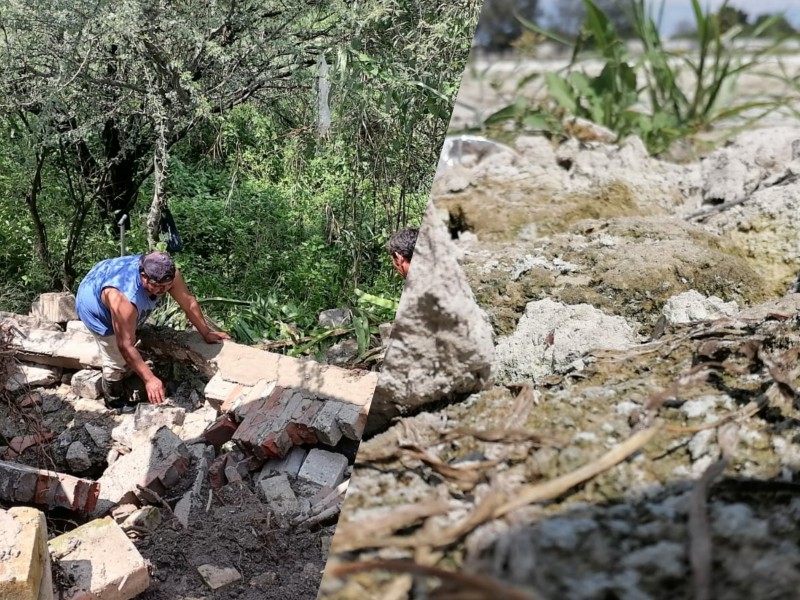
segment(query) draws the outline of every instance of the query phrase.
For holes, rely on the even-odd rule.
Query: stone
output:
[[[91,467],[92,463],[88,451],[82,442],[78,441],[74,441],[68,448],[66,455],[66,460],[71,471],[76,472],[80,472],[85,471]]]
[[[135,444],[131,452],[121,457],[105,471],[98,481],[100,485],[100,501],[95,512],[102,514],[119,502],[136,502],[137,485],[152,490],[161,496],[166,489],[174,486],[188,469],[190,462],[190,453],[178,436],[165,426],[153,432],[148,443]]]
[[[272,571],[267,572],[256,576],[250,579],[249,585],[262,590],[266,590],[274,586],[278,581],[278,576],[276,572]]]
[[[44,514],[36,509],[28,507],[13,507],[7,511],[0,509],[0,539],[3,543],[0,547],[0,597],[4,600],[53,600],[50,558],[47,545],[47,527]]]
[[[668,299],[662,310],[662,314],[668,324],[682,324],[705,320],[711,320],[733,316],[738,312],[738,305],[733,301],[727,303],[715,296],[707,297],[694,290],[689,290]]]
[[[92,599],[115,600],[130,600],[143,592],[149,587],[150,581],[147,564],[134,545],[117,523],[110,516],[91,521],[50,541],[49,546],[51,555],[65,575],[74,582],[66,592],[63,600],[88,600]]]
[[[139,403],[136,407],[134,419],[134,427],[138,430],[145,430],[154,427],[168,427],[172,429],[182,425],[184,421],[186,413],[185,409],[180,407],[161,405],[156,405],[145,403]]]
[[[26,387],[43,386],[48,386],[59,382],[61,377],[61,369],[57,367],[53,367],[23,363],[12,362],[9,371],[8,378],[5,384],[5,389],[12,391],[16,391]]]
[[[209,564],[205,564],[197,567],[198,572],[208,587],[212,590],[216,591],[242,579],[241,575],[234,567],[221,567]]]
[[[65,323],[71,320],[77,320],[78,318],[75,307],[75,297],[69,292],[42,293],[39,298],[33,305],[31,313],[34,316],[57,323]]]
[[[186,413],[181,429],[177,432],[180,438],[185,441],[203,436],[203,433],[217,420],[217,411],[207,403],[191,412]]]
[[[283,458],[277,459],[271,459],[265,462],[259,475],[259,479],[267,478],[271,475],[284,473],[291,478],[296,478],[299,472],[303,462],[309,451],[296,446],[292,448]]]
[[[392,330],[392,323],[382,323],[378,325],[379,334],[381,339],[381,343],[383,347],[387,346],[391,338]]]
[[[320,327],[327,328],[337,328],[346,326],[351,324],[352,320],[352,312],[346,308],[338,308],[334,309],[325,310],[319,313],[318,320]]]
[[[358,342],[354,339],[345,339],[333,345],[325,351],[325,357],[328,364],[335,365],[346,365],[352,362],[358,357],[359,351]]]
[[[71,382],[72,390],[77,396],[90,399],[97,399],[103,397],[102,379],[102,375],[101,371],[92,369],[85,369],[76,372],[73,376]]]
[[[458,260],[458,250],[436,214],[434,204],[430,203],[418,237],[412,263],[401,299],[383,367],[374,396],[367,427],[375,430],[396,415],[416,411],[427,405],[462,398],[487,386],[491,368],[494,349],[492,329],[487,316],[478,306]]]
[[[147,529],[154,532],[162,522],[162,518],[161,511],[156,506],[146,506],[134,510],[127,516],[121,524],[123,529],[130,526]]]
[[[347,458],[343,455],[316,448],[310,451],[303,464],[298,474],[298,478],[315,484],[321,486],[334,487],[342,481],[344,473],[347,468],[348,464]]]
[[[110,434],[105,428],[88,422],[83,425],[85,429],[91,438],[96,447],[100,449],[104,449],[110,444]]]
[[[528,303],[525,312],[512,335],[499,338],[496,350],[494,375],[497,382],[514,383],[525,381],[537,382],[552,374],[563,374],[574,368],[580,368],[580,359],[587,352],[597,349],[609,349],[622,350],[630,347],[637,342],[635,332],[622,317],[607,315],[589,304],[568,305],[548,299]]]
[[[16,504],[33,504],[50,508],[60,507],[81,512],[90,512],[95,509],[99,494],[99,482],[79,478],[56,472],[37,469],[16,463],[0,461],[0,500]]]
[[[290,484],[288,476],[285,472],[275,476],[262,479],[259,483],[259,487],[261,494],[269,508],[279,517],[291,516],[297,513],[299,509],[299,505],[298,500]]]

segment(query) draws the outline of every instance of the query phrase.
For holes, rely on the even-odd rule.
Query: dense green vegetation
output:
[[[419,223],[477,18],[478,0],[441,4],[427,0],[379,0],[341,4],[311,0],[162,3],[146,0],[8,1],[0,11],[0,230],[0,309],[22,311],[39,292],[75,288],[95,261],[119,254],[122,234],[126,253],[142,252],[160,243],[159,218],[165,208],[171,211],[185,246],[175,257],[193,292],[203,300],[210,317],[248,341],[313,337],[317,310],[357,303],[357,289],[396,299],[401,287],[382,246],[396,228]],[[127,215],[124,233],[117,224]]]

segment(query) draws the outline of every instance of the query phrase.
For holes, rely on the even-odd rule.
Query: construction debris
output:
[[[167,386],[169,396],[163,405],[138,404],[133,415],[106,410],[102,399],[101,362],[93,336],[69,314],[51,312],[68,300],[42,302],[35,314],[56,317],[58,322],[0,312],[0,330],[16,371],[47,372],[47,377],[21,379],[0,397],[0,456],[16,462],[0,462],[0,501],[3,505],[34,504],[46,512],[67,509],[50,521],[54,582],[43,587],[66,599],[101,598],[115,600],[137,597],[147,588],[146,598],[204,595],[206,589],[235,588],[241,600],[261,598],[264,585],[289,585],[300,593],[315,594],[329,543],[341,504],[341,496],[329,497],[348,472],[348,460],[363,431],[377,375],[307,362],[232,343],[207,345],[195,334],[145,333],[141,349]],[[2,536],[0,551],[19,554],[15,536]],[[188,560],[203,555],[210,543],[215,549],[213,561]],[[262,583],[263,565],[280,556]],[[95,533],[112,541],[106,546],[92,541]],[[0,376],[3,389],[10,378]],[[0,585],[9,579],[0,573]]]
[[[7,511],[0,510],[0,540],[7,540],[13,542],[13,548],[0,548],[0,598],[7,600],[53,600],[50,559],[47,547],[47,528],[44,514],[36,509],[27,507],[14,507]]]

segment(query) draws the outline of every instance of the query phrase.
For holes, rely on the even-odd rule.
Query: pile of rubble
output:
[[[351,472],[350,465],[364,428],[377,376],[274,354],[229,342],[208,346],[196,334],[149,330],[142,334],[141,349],[159,371],[172,371],[167,400],[163,405],[138,404],[134,414],[118,414],[105,408],[102,397],[99,354],[94,339],[75,318],[73,298],[67,294],[43,294],[29,316],[0,313],[7,360],[0,421],[0,509],[0,571],[0,597],[17,599],[58,598],[175,598],[176,594],[224,589],[239,598],[267,598],[283,584],[308,597],[314,594]],[[203,547],[215,548],[206,557]]]

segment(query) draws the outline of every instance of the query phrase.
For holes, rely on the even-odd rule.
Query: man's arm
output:
[[[180,272],[176,271],[175,277],[169,293],[175,300],[184,312],[191,323],[197,330],[206,342],[211,343],[219,342],[224,339],[230,339],[229,335],[223,332],[212,332],[207,325],[199,304],[196,299],[190,292]]]
[[[136,339],[137,309],[117,288],[106,288],[102,291],[101,298],[111,313],[112,325],[119,350],[128,365],[145,383],[150,403],[159,404],[163,402],[165,398],[163,383],[153,373],[141,356],[135,346]]]

